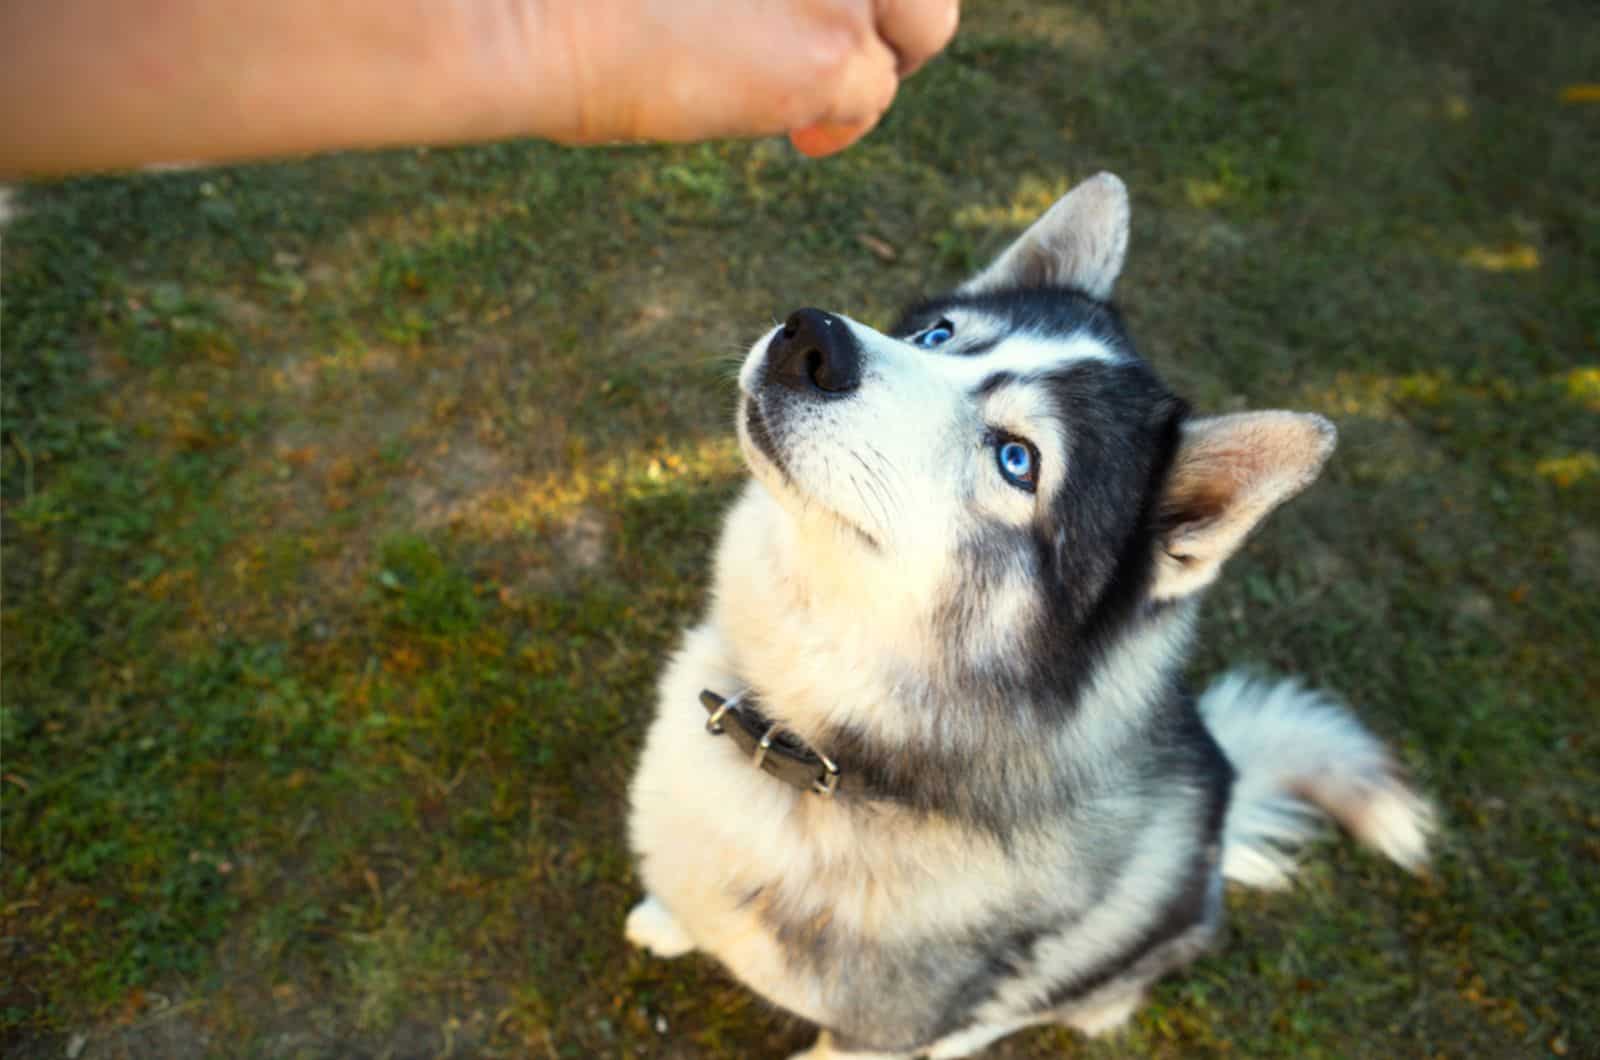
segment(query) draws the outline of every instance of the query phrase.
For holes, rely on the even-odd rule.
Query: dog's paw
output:
[[[851,1051],[841,1051],[828,1031],[822,1031],[810,1049],[790,1055],[789,1060],[910,1060],[910,1054]]]
[[[678,957],[694,949],[694,943],[663,905],[653,896],[648,896],[631,910],[626,920],[625,935],[631,943],[662,958]]]
[[[1098,1037],[1121,1030],[1142,1002],[1142,993],[1136,992],[1103,1003],[1079,1008],[1064,1020],[1070,1026],[1089,1037]]]

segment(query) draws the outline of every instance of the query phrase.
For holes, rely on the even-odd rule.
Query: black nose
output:
[[[861,371],[860,346],[848,324],[840,318],[816,308],[804,308],[791,313],[780,332],[771,339],[767,352],[767,371],[769,379],[791,389],[809,394],[842,395],[854,390],[860,385]]]

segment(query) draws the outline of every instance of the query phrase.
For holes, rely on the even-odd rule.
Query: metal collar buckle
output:
[[[744,697],[745,693],[741,693],[732,697],[715,702],[714,708],[707,718],[705,725],[707,732],[713,735],[722,735],[725,731],[722,722],[723,717],[739,705]],[[710,706],[714,702],[707,699],[715,695],[707,691],[701,693],[702,702]]]
[[[838,766],[828,757],[817,750],[816,754],[823,767],[823,771],[813,784],[813,791],[824,796],[832,796],[838,787],[840,772]]]
[[[774,734],[779,731],[780,725],[774,722],[764,732],[752,756],[752,764],[757,768],[761,767],[771,746]]]
[[[813,748],[807,748],[820,762],[822,769],[818,776],[813,780],[811,790],[825,796],[832,796],[837,789],[840,772],[836,764],[830,758]],[[774,723],[767,728],[752,755],[752,763],[757,769],[761,767],[771,746],[774,735],[782,728],[778,723]]]

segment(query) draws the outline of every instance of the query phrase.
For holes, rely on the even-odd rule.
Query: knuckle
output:
[[[810,38],[801,60],[807,76],[822,78],[842,76],[858,58],[863,50],[863,37],[855,28],[847,24],[833,23],[822,29]]]
[[[954,37],[959,25],[960,17],[959,0],[946,0],[939,13],[938,29],[935,34],[936,50],[944,48]]]

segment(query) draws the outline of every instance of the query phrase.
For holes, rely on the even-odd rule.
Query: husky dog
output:
[[[648,894],[627,918],[627,938],[665,958],[702,949],[765,999],[823,1028],[806,1058],[962,1057],[1023,1026],[1059,1021],[1093,1035],[1122,1024],[1153,980],[1200,954],[1219,932],[1223,878],[1269,887],[1287,881],[1290,847],[1316,829],[1313,806],[1408,869],[1421,866],[1432,817],[1382,744],[1339,704],[1295,684],[1226,675],[1195,699],[1181,678],[1199,595],[1263,516],[1310,484],[1334,448],[1334,427],[1319,416],[1278,411],[1195,417],[1136,352],[1109,297],[1124,260],[1130,208],[1122,181],[1103,173],[1072,189],[988,267],[951,294],[913,307],[888,334],[820,309],[800,309],[751,348],[739,375],[738,440],[753,477],[725,520],[709,612],[671,661],[631,794],[630,838]]]

